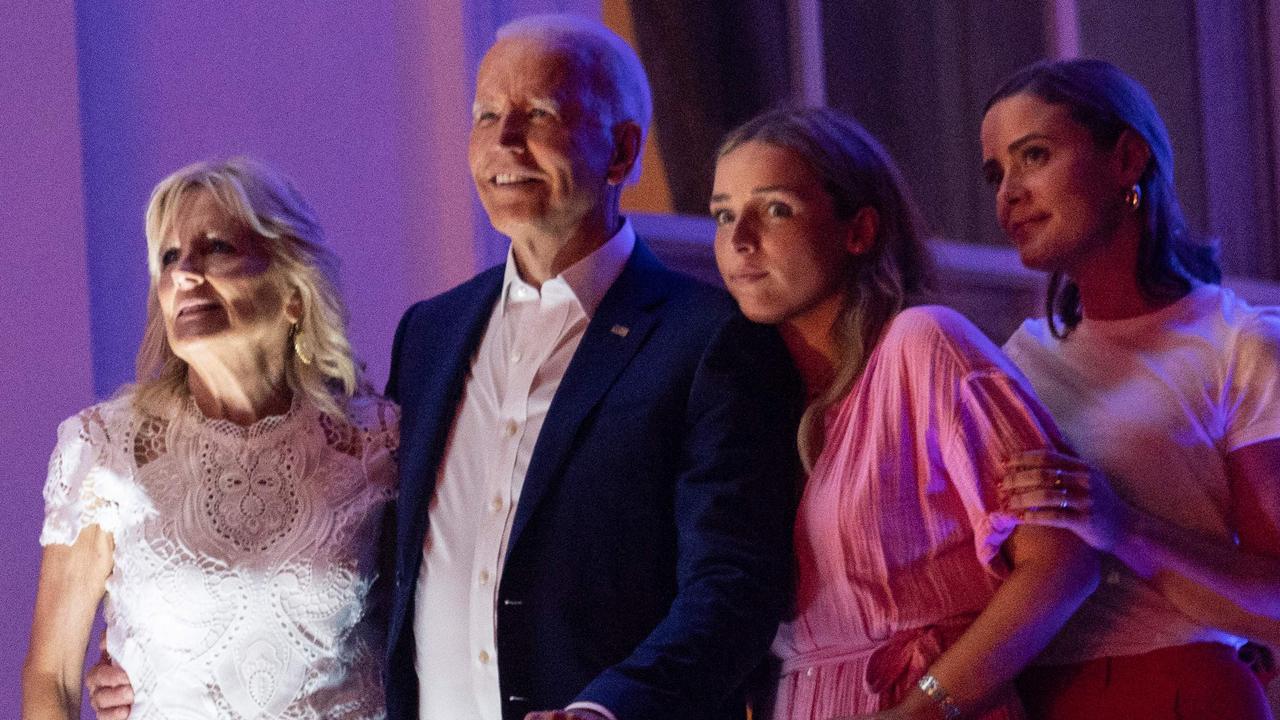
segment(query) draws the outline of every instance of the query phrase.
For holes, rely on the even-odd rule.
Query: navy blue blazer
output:
[[[532,456],[516,512],[498,592],[497,651],[504,720],[519,720],[530,710],[559,708],[580,699],[601,703],[623,720],[743,718],[743,681],[763,659],[791,593],[791,535],[798,470],[794,447],[800,385],[784,347],[773,330],[745,321],[727,294],[665,268],[641,242],[593,316],[548,411]],[[413,606],[430,501],[467,372],[500,291],[504,271],[500,265],[445,293],[409,308],[397,329],[387,395],[402,404],[399,499],[396,510],[394,580],[388,647],[387,692],[389,719],[417,720],[417,683],[414,672]]]

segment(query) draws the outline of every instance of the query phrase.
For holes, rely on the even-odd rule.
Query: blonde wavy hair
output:
[[[839,402],[854,388],[885,328],[901,310],[928,298],[933,263],[924,239],[924,223],[894,162],[875,138],[851,118],[829,108],[783,109],[766,112],[730,132],[720,144],[717,159],[752,141],[788,149],[805,162],[834,201],[835,215],[843,221],[852,218],[861,208],[870,207],[877,212],[878,224],[870,249],[846,262],[841,285],[843,304],[832,331],[838,355],[832,384],[806,408],[798,432],[798,449],[807,472],[822,450],[824,435],[822,424],[827,409]]]
[[[169,346],[157,293],[163,245],[177,218],[183,216],[196,192],[208,193],[219,207],[251,229],[270,259],[270,270],[284,287],[297,292],[302,314],[296,326],[298,349],[310,362],[304,362],[291,344],[282,350],[287,354],[285,380],[294,396],[303,395],[325,412],[343,416],[346,398],[368,390],[346,334],[347,311],[338,291],[338,259],[325,244],[323,232],[311,208],[284,174],[259,161],[246,157],[200,162],[181,168],[161,181],[152,192],[145,219],[150,281],[146,324],[136,363],[135,403],[156,413],[188,398],[188,365]]]

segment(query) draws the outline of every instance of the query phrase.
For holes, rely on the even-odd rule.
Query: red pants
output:
[[[1234,649],[1218,643],[1200,643],[1161,649],[1140,655],[1107,657],[1070,665],[1029,667],[1019,679],[1018,686],[1031,720],[1274,720],[1261,686],[1249,668],[1238,659]]]

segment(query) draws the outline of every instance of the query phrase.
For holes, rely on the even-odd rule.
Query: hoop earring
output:
[[[305,334],[299,327],[298,323],[294,322],[290,327],[290,340],[294,353],[302,364],[310,365],[313,359],[304,352],[302,347]]]
[[[1134,184],[1124,195],[1124,202],[1131,210],[1136,211],[1140,208],[1142,200],[1142,190],[1138,184]]]

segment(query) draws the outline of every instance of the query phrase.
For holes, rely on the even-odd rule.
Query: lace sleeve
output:
[[[85,410],[61,423],[57,432],[57,443],[51,458],[43,493],[46,511],[39,544],[73,544],[84,527],[96,524],[108,532],[114,533],[119,530],[121,514],[118,500],[111,497],[110,487],[119,486],[120,464],[112,460],[113,450],[108,430],[97,407]]]

